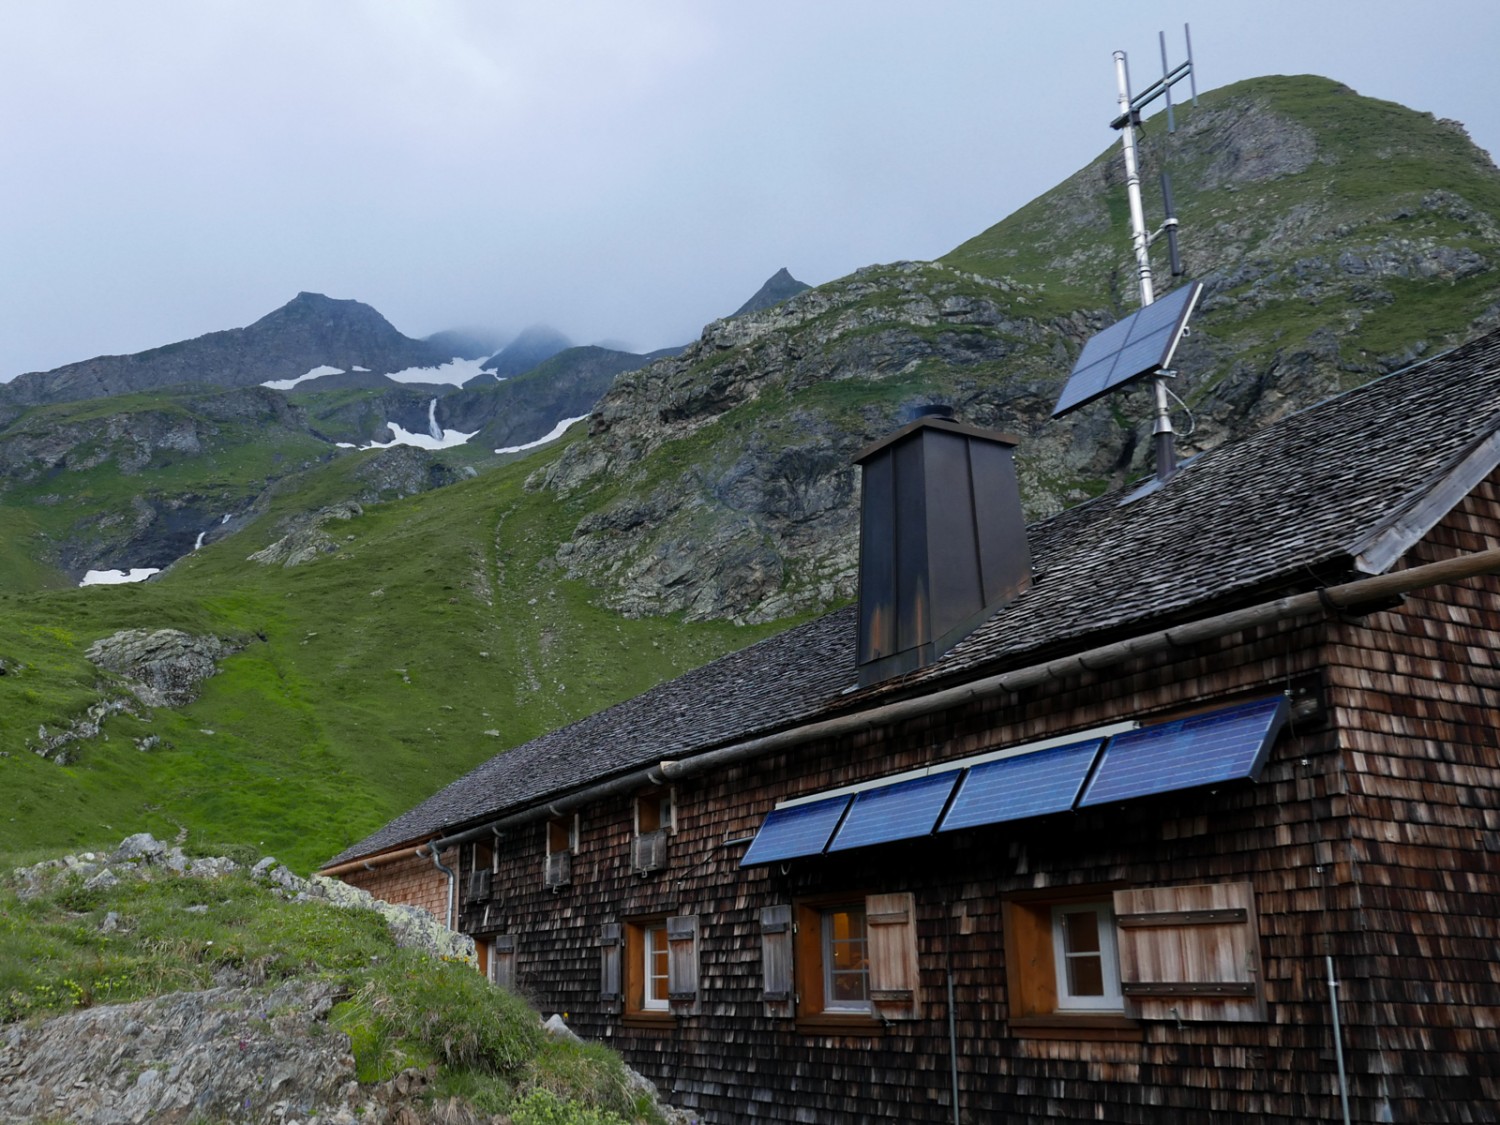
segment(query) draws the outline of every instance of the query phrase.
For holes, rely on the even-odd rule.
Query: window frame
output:
[[[923,1018],[916,940],[916,901],[913,892],[871,893],[842,892],[795,898],[788,910],[791,922],[790,961],[791,996],[786,996],[767,979],[766,1014],[780,1018],[793,1017],[795,1029],[802,1033],[882,1036],[888,1023]],[[842,908],[856,908],[864,914],[868,1007],[828,1004],[824,918]],[[762,969],[773,954],[768,948],[784,941],[784,925],[774,910],[762,914]],[[778,975],[785,970],[785,952],[775,954]]]
[[[1106,1008],[1073,1003],[1066,999],[1066,989],[1059,987],[1060,966],[1055,920],[1057,908],[1084,906],[1108,907],[1111,919],[1110,938],[1116,991],[1121,989],[1117,938],[1113,931],[1113,894],[1123,883],[1012,892],[1001,900],[1004,970],[1009,1027],[1027,1037],[1140,1041],[1144,1032],[1139,1022],[1127,1015],[1123,1006]]]
[[[641,975],[642,989],[640,1007],[641,1013],[662,1014],[670,1013],[670,984],[669,977],[670,955],[667,943],[667,919],[663,917],[639,926],[640,939],[637,954],[640,958],[639,971]],[[661,985],[661,996],[653,995],[657,982]]]
[[[1111,899],[1055,903],[1051,907],[1052,921],[1052,937],[1058,1013],[1082,1013],[1112,1015],[1123,1015],[1125,1009],[1122,991],[1115,918]],[[1067,914],[1093,913],[1096,920],[1099,949],[1090,951],[1070,951],[1067,947],[1067,935],[1064,919]],[[1103,991],[1099,994],[1075,994],[1069,984],[1068,960],[1098,956]]]
[[[619,925],[619,955],[623,963],[620,975],[623,1021],[627,1026],[660,1028],[674,1025],[679,1017],[696,1015],[700,1012],[701,978],[698,915],[654,914],[627,919]],[[665,985],[665,996],[650,996],[650,985],[654,979]],[[659,966],[666,974],[660,977],[654,970]]]

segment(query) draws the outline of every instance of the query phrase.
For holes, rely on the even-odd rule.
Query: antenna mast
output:
[[[1121,131],[1133,247],[1136,259],[1141,308],[1154,303],[1155,294],[1149,250],[1155,239],[1163,234],[1168,237],[1173,277],[1183,274],[1176,246],[1177,220],[1172,210],[1170,183],[1164,171],[1162,183],[1166,215],[1162,226],[1154,234],[1147,231],[1141,192],[1135,131],[1141,120],[1141,110],[1159,97],[1166,97],[1168,132],[1176,132],[1170,92],[1173,84],[1192,75],[1191,39],[1187,24],[1183,26],[1189,59],[1175,68],[1168,67],[1164,32],[1159,34],[1164,76],[1137,96],[1131,96],[1127,57],[1124,51],[1114,51],[1120,115],[1110,123],[1112,127]],[[1164,481],[1176,471],[1176,457],[1167,386],[1168,371],[1153,377],[1155,411],[1154,432],[1157,478]],[[1197,104],[1195,78],[1192,83],[1193,105]]]

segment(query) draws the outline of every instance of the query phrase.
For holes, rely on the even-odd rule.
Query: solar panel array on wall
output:
[[[1258,778],[1290,710],[1286,698],[1277,695],[1103,737],[1015,752],[968,766],[956,766],[915,778],[909,777],[775,809],[766,818],[740,865],[750,866],[926,837],[937,833],[1021,821],[1160,794]]]

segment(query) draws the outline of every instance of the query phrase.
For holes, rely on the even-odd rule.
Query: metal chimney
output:
[[[857,657],[860,686],[867,686],[930,664],[1031,583],[1030,557],[1012,454],[1018,438],[957,423],[945,407],[946,416],[928,414],[860,452],[854,460],[862,469],[861,539]]]

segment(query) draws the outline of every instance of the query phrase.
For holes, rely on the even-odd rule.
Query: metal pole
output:
[[[1341,1026],[1338,1005],[1338,991],[1340,986],[1335,977],[1332,954],[1325,954],[1328,977],[1329,996],[1341,1105],[1344,1125],[1350,1125],[1351,1120],[1348,1091],[1348,1085],[1342,1043]]]
[[[1137,264],[1140,303],[1143,308],[1154,302],[1154,289],[1149,253],[1149,237],[1144,216],[1126,54],[1117,50],[1113,56],[1115,61],[1119,102],[1123,123],[1121,130],[1133,246]],[[1169,400],[1165,379],[1159,376],[1153,380],[1154,400],[1154,436],[1157,478],[1164,481],[1176,472],[1176,456]]]
[[[1149,306],[1155,299],[1149,255],[1149,239],[1143,210],[1126,55],[1124,51],[1116,51],[1113,56],[1115,60],[1120,110],[1123,119],[1122,136],[1126,178],[1126,187],[1131,219],[1132,241],[1137,264],[1141,307]]]

